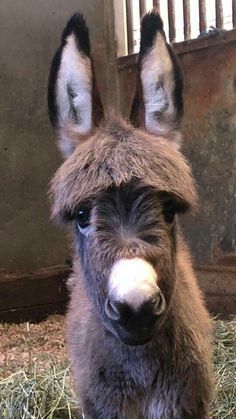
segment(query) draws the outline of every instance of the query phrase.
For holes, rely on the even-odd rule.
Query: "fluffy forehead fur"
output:
[[[182,154],[164,139],[160,137],[156,137],[135,128],[116,117],[109,117],[99,129],[90,137],[79,143],[72,155],[65,161],[56,173],[52,182],[51,191],[54,199],[53,216],[59,219],[67,212],[72,212],[81,203],[112,186],[117,187],[134,179],[140,179],[143,184],[149,185],[160,191],[165,191],[173,194],[188,207],[196,207],[196,191],[190,168]]]

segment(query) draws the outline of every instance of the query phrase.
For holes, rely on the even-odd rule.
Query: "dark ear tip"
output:
[[[146,53],[149,48],[153,45],[156,33],[160,31],[165,38],[165,36],[163,26],[163,22],[161,18],[159,13],[155,10],[153,10],[143,16],[141,24],[141,33],[140,54],[140,58]]]
[[[76,38],[78,48],[85,54],[88,56],[90,55],[90,48],[89,31],[85,21],[84,16],[80,13],[78,12],[71,16],[71,17],[67,23],[67,24],[62,34],[62,45],[64,46],[69,35],[74,34]]]
[[[151,28],[156,30],[157,31],[163,31],[163,22],[158,11],[154,10],[152,10],[143,16],[141,24],[141,27],[142,31],[148,30]]]

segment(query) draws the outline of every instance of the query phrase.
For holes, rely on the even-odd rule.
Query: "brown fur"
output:
[[[168,419],[179,418],[206,419],[212,391],[211,376],[211,325],[191,265],[188,253],[177,224],[166,226],[157,206],[154,215],[158,222],[158,228],[159,246],[146,246],[139,228],[133,232],[134,241],[123,241],[120,249],[121,238],[107,205],[106,216],[111,224],[111,230],[103,228],[101,216],[94,215],[94,223],[102,232],[93,234],[85,267],[81,252],[81,242],[78,249],[76,234],[75,243],[76,247],[73,276],[71,280],[71,300],[68,316],[68,344],[73,367],[75,384],[87,418],[156,418]],[[109,119],[107,123],[89,139],[79,146],[58,171],[52,184],[52,189],[55,199],[54,216],[59,219],[67,212],[72,214],[78,205],[93,197],[97,206],[96,200],[106,191],[105,198],[100,198],[102,207],[111,200],[109,189],[112,185],[118,189],[135,179],[137,183],[161,192],[166,191],[176,197],[188,207],[196,207],[196,191],[190,168],[181,154],[161,138],[155,138],[140,130],[135,130],[129,125],[116,119]],[[155,336],[151,343],[136,348],[124,345],[111,335],[107,333],[101,309],[107,292],[106,287],[110,267],[117,257],[133,257],[133,254],[152,260],[161,280],[160,285],[164,293],[169,309],[159,322]],[[92,283],[86,278],[85,269],[91,271],[95,279]],[[101,272],[104,277],[101,281],[96,278]],[[153,217],[148,212],[146,217]],[[146,233],[145,222],[143,228]]]
[[[73,367],[75,387],[79,398],[82,402],[86,418],[119,418],[134,419],[138,418],[147,419],[155,418],[162,419],[207,419],[209,406],[212,396],[212,392],[211,323],[203,302],[202,295],[197,285],[186,246],[179,237],[176,270],[176,283],[168,313],[153,342],[142,347],[130,347],[123,345],[107,334],[85,289],[81,267],[79,262],[75,261],[70,305],[67,319],[68,345]],[[108,402],[108,412],[103,415],[102,410],[90,414],[87,408],[89,401],[97,401],[97,406],[105,406]],[[162,396],[167,408],[159,414],[158,403],[154,404],[153,399],[160,403]],[[132,371],[127,372],[127,364],[124,370],[122,364],[132,363]],[[180,410],[174,405],[179,397]],[[118,412],[113,417],[112,412]]]
[[[155,137],[135,128],[116,117],[107,119],[103,126],[85,141],[78,140],[79,145],[70,158],[65,161],[57,172],[52,183],[52,193],[54,197],[53,216],[59,219],[65,212],[72,211],[77,205],[113,185],[118,186],[129,181],[134,178],[141,179],[146,185],[153,186],[159,190],[172,193],[189,207],[196,208],[196,191],[190,168],[182,154],[161,137]]]

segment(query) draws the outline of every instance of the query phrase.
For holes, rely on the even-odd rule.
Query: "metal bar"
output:
[[[153,8],[157,8],[155,9],[160,10],[160,0],[153,0]]]
[[[169,36],[170,42],[174,42],[175,40],[176,35],[175,24],[175,15],[174,4],[174,0],[168,0],[168,12],[169,30]]]
[[[223,13],[222,4],[222,0],[215,0],[215,4],[216,20],[216,28],[218,29],[222,29],[223,27]]]
[[[144,0],[139,0],[140,13],[140,17],[142,17],[146,12],[146,1]]]
[[[236,26],[236,0],[232,0],[232,18],[233,28],[235,28]]]
[[[188,0],[183,0],[183,10],[184,28],[184,40],[187,40],[191,38],[191,28],[190,11],[190,1]]]
[[[206,5],[205,0],[199,0],[199,29],[200,33],[206,30]]]
[[[117,48],[117,54],[118,56],[122,56],[127,55],[128,50],[127,45],[127,32],[126,11],[126,2],[125,0],[121,0],[118,2],[114,2],[115,27],[116,38]]]
[[[128,47],[128,54],[129,54],[133,53],[134,49],[133,29],[133,25],[132,6],[132,0],[126,0],[126,11],[127,25],[127,29]]]

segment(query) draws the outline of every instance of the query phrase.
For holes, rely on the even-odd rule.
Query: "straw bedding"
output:
[[[0,419],[75,419],[78,407],[73,394],[69,363],[67,359],[63,336],[64,336],[64,320],[62,316],[51,316],[48,320],[39,324],[24,323],[17,325],[0,324],[0,337],[1,341],[0,352]],[[220,419],[236,419],[236,317],[227,321],[215,320],[215,347],[214,352],[217,396],[212,406],[211,418]]]

